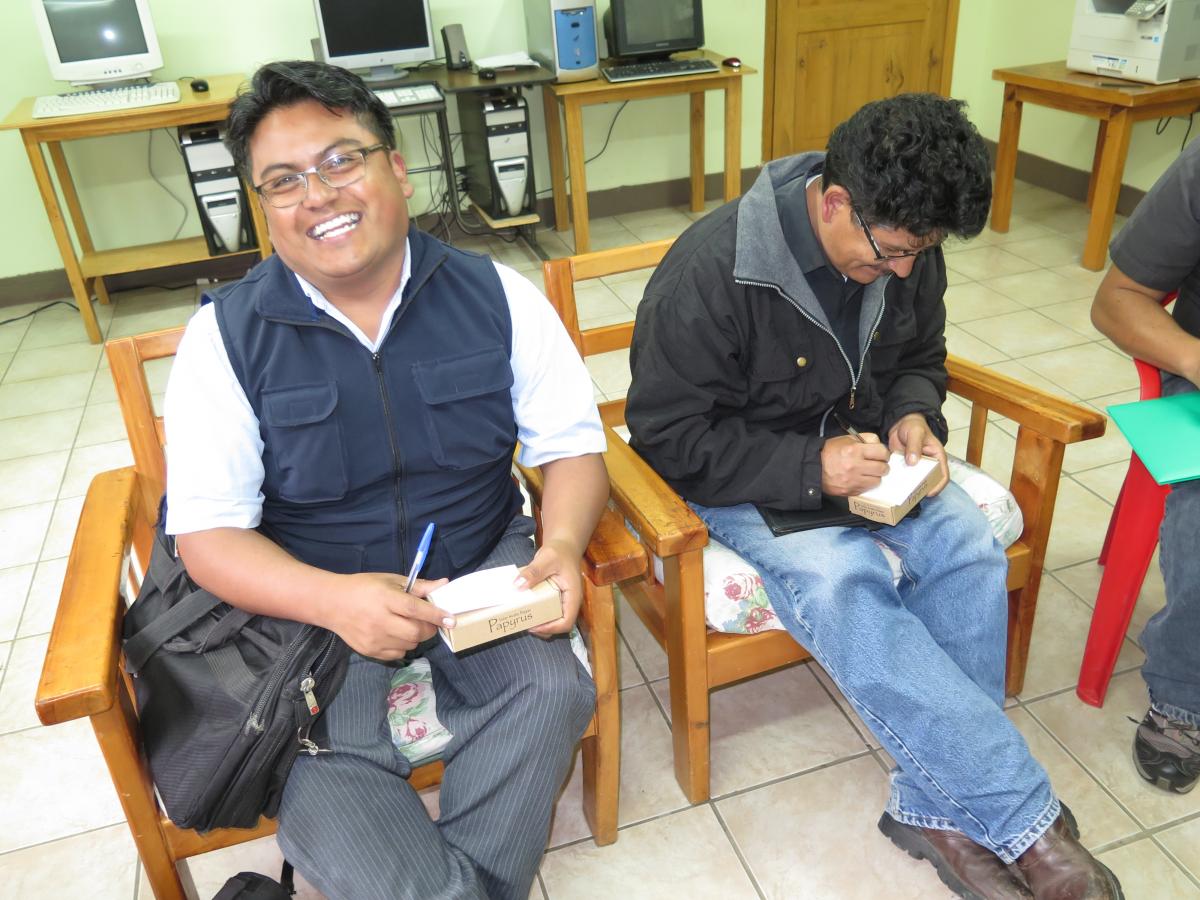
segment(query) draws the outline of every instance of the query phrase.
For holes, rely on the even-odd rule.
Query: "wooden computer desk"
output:
[[[700,212],[704,206],[704,135],[705,91],[723,90],[725,95],[724,122],[724,198],[729,201],[740,195],[741,161],[741,78],[756,71],[744,65],[736,69],[721,66],[717,72],[610,84],[602,78],[570,83],[551,83],[543,86],[547,138],[557,231],[565,231],[568,226],[566,176],[563,166],[563,134],[559,120],[559,104],[563,112],[569,173],[571,182],[570,201],[576,253],[586,252],[590,249],[582,108],[587,105],[643,99],[680,94],[690,94],[690,160],[691,210]],[[703,50],[688,55],[705,57],[719,64],[724,57],[711,51]]]
[[[1200,109],[1200,79],[1158,86],[1069,71],[1064,61],[993,70],[993,79],[1004,82],[1004,105],[996,159],[991,228],[1000,233],[1009,229],[1022,107],[1026,102],[1100,119],[1088,194],[1091,213],[1081,264],[1090,270],[1100,270],[1104,265],[1133,124],[1138,121],[1192,113]]]
[[[99,343],[101,336],[90,298],[93,291],[102,304],[110,302],[104,282],[105,276],[194,262],[211,258],[204,236],[200,236],[118,249],[95,250],[61,144],[67,140],[103,136],[223,120],[245,76],[234,74],[208,77],[209,91],[194,93],[186,82],[181,82],[181,100],[177,103],[100,113],[42,119],[32,119],[33,98],[23,99],[0,125],[0,130],[19,130],[73,294],[91,343]],[[259,246],[229,256],[257,254],[264,258],[271,252],[265,221],[258,203],[249,203]],[[78,242],[77,253],[63,211],[64,202]],[[58,181],[57,190],[46,161],[46,150]]]

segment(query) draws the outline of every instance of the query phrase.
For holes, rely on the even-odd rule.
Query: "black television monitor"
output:
[[[702,0],[610,0],[610,7],[604,19],[610,55],[616,57],[664,58],[677,51],[699,49],[704,43]]]
[[[363,80],[370,82],[386,82],[405,77],[408,73],[402,66],[433,60],[438,56],[434,38],[428,0],[313,0],[319,32],[320,45],[326,61],[350,69],[368,69]]]

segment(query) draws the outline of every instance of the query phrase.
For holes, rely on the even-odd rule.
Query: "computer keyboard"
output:
[[[46,118],[96,113],[175,103],[180,100],[180,90],[177,82],[159,82],[150,84],[125,85],[40,97],[35,100],[32,113],[33,118]]]
[[[602,69],[602,73],[609,82],[619,82],[705,73],[718,71],[719,67],[708,59],[671,59],[628,64],[617,65]]]
[[[393,109],[411,106],[442,102],[444,97],[437,85],[432,83],[425,83],[391,88],[380,88],[372,91],[389,109]]]

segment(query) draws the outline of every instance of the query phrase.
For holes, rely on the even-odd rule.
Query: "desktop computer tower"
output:
[[[255,248],[257,242],[245,191],[230,154],[222,142],[219,123],[203,123],[180,127],[178,131],[179,141],[202,228],[211,256]]]
[[[595,0],[524,0],[528,48],[530,55],[553,72],[559,82],[580,81],[599,77],[599,59]]]
[[[534,188],[527,105],[519,90],[497,90],[485,92],[461,92],[456,95],[462,136],[467,179],[467,192],[473,202],[494,219],[510,218],[530,212],[533,206]]]

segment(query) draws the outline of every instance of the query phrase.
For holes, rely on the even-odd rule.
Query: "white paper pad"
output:
[[[537,63],[526,51],[518,51],[474,60],[475,65],[479,68],[489,68],[496,69],[520,67],[537,67]]]
[[[465,613],[473,610],[519,602],[521,598],[521,592],[513,583],[518,574],[518,566],[511,564],[482,570],[462,576],[431,592],[429,599],[433,604],[451,614]]]
[[[922,456],[914,466],[907,466],[903,454],[893,452],[889,459],[889,471],[883,478],[879,485],[858,495],[865,499],[893,506],[903,503],[937,464],[936,460]]]

